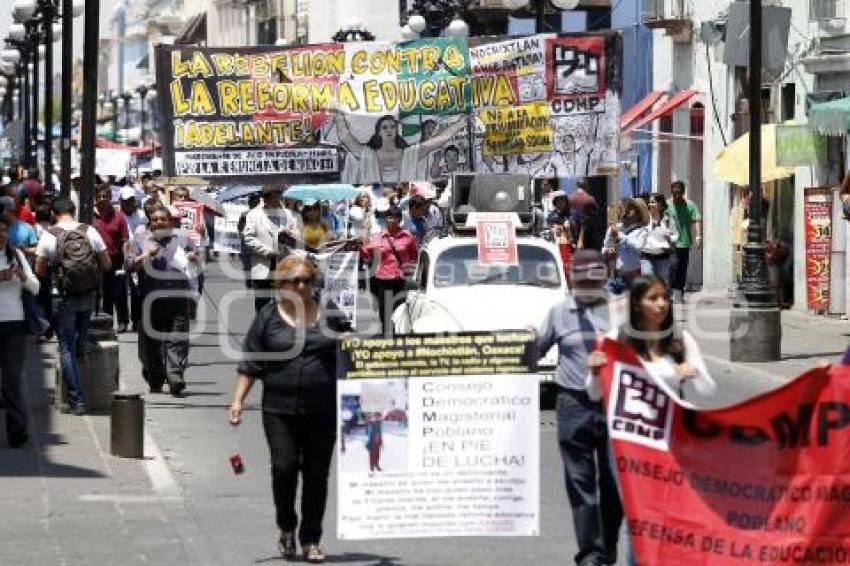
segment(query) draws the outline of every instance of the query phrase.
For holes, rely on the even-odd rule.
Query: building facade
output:
[[[690,90],[696,92],[683,103],[650,124],[654,149],[652,188],[667,193],[671,180],[685,180],[689,197],[703,209],[705,241],[703,256],[711,258],[698,273],[706,290],[720,293],[732,289],[740,274],[740,250],[745,234],[741,220],[748,201],[748,189],[725,182],[712,173],[719,152],[749,130],[748,77],[748,40],[740,35],[747,30],[749,4],[724,0],[644,0],[644,20],[654,27],[652,89],[672,95]],[[782,3],[765,1],[762,91],[762,124],[778,124],[791,121],[805,125],[808,105],[824,96],[850,95],[850,47],[837,39],[850,31],[844,12],[844,0],[789,0]],[[837,186],[846,169],[846,136],[828,138],[826,159],[795,169],[792,177],[764,184],[766,239],[786,247],[788,254],[770,264],[771,275],[780,290],[780,301],[801,310],[807,309],[804,188]],[[833,268],[846,280],[844,263],[833,261]],[[843,305],[830,314],[844,314]]]

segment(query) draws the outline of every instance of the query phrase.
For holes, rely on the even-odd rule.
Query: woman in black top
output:
[[[336,434],[336,353],[338,333],[348,330],[344,318],[331,312],[323,313],[312,296],[317,274],[312,263],[300,256],[289,256],[278,264],[274,274],[275,286],[279,293],[278,300],[264,306],[257,314],[244,341],[244,359],[238,367],[238,377],[229,411],[230,424],[240,424],[244,401],[257,378],[263,381],[262,406],[263,425],[270,451],[272,464],[272,485],[278,525],[281,531],[279,549],[284,558],[291,559],[296,555],[295,530],[299,520],[294,507],[299,471],[303,483],[299,539],[305,559],[312,563],[324,562],[325,556],[319,544],[322,533],[322,521],[326,506],[328,477]]]

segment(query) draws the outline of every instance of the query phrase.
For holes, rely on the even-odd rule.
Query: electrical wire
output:
[[[709,81],[710,95],[713,111],[718,129],[721,135],[722,140],[725,148],[727,142],[724,131],[719,118],[714,90],[710,51],[710,46],[706,42],[706,56]]]

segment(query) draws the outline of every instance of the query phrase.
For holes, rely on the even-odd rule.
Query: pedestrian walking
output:
[[[655,275],[669,285],[671,257],[674,252],[678,236],[675,223],[668,214],[668,207],[665,197],[658,192],[649,196],[648,202],[650,217],[646,242],[641,253],[642,275]]]
[[[109,270],[111,265],[107,248],[97,230],[75,220],[76,208],[71,200],[63,197],[56,200],[53,207],[55,224],[42,234],[37,246],[36,273],[39,277],[44,276],[51,267],[55,268],[54,278],[59,293],[54,308],[57,328],[60,364],[63,378],[66,384],[71,412],[77,415],[85,414],[84,395],[80,383],[79,372],[76,361],[77,348],[87,337],[91,315],[96,307],[97,295],[102,278],[102,273]]]
[[[263,381],[262,404],[262,422],[270,452],[272,484],[277,524],[280,530],[279,551],[287,559],[293,559],[297,552],[295,538],[299,519],[294,507],[299,476],[302,483],[301,520],[298,536],[304,557],[310,563],[320,563],[326,559],[321,547],[322,522],[326,506],[329,472],[336,435],[336,387],[337,333],[350,330],[346,322],[333,307],[325,311],[313,298],[318,271],[308,259],[293,254],[279,263],[273,276],[279,300],[265,304],[258,312],[245,338],[244,345],[245,357],[240,364],[229,413],[230,424],[240,424],[245,399],[257,380]]]
[[[433,219],[430,213],[428,202],[425,198],[419,195],[409,196],[407,213],[403,215],[402,227],[409,232],[415,237],[417,245],[421,247],[439,226],[434,224]]]
[[[402,213],[398,207],[391,207],[386,214],[386,227],[361,248],[361,255],[364,262],[369,262],[376,258],[377,265],[374,269],[371,281],[371,289],[378,306],[378,312],[384,335],[388,334],[391,327],[391,316],[397,305],[401,302],[404,289],[404,277],[412,274],[418,255],[418,247],[415,237],[409,232],[401,227]]]
[[[31,267],[34,263],[38,239],[36,230],[33,226],[18,218],[18,210],[20,206],[9,196],[0,197],[0,214],[8,225],[8,236],[9,244],[23,253]],[[44,335],[50,326],[38,303],[37,297],[30,294],[24,294],[22,298],[24,309],[26,325],[26,332],[31,335],[40,336]]]
[[[171,213],[164,206],[152,210],[149,217],[149,228],[131,243],[128,267],[138,274],[143,316],[139,330],[138,350],[143,376],[152,394],[161,392],[165,383],[169,385],[169,392],[174,396],[181,396],[186,387],[184,375],[189,356],[189,325],[191,305],[194,301],[193,264],[201,261],[196,252],[192,251],[173,227]]]
[[[281,188],[268,186],[263,188],[262,196],[263,202],[247,213],[243,237],[245,245],[250,253],[251,268],[250,273],[251,287],[254,291],[255,310],[258,312],[273,299],[272,281],[271,276],[279,259],[286,257],[290,250],[285,244],[280,243],[279,237],[284,229],[289,228],[286,222],[287,214],[281,205]]]
[[[672,204],[671,217],[674,221],[676,227],[677,237],[671,270],[671,290],[674,301],[682,301],[687,279],[691,246],[701,248],[703,239],[702,232],[702,218],[697,206],[691,201],[685,198],[685,186],[683,181],[674,181],[671,185]]]
[[[129,246],[136,233],[140,233],[144,230],[148,220],[143,207],[139,206],[139,196],[137,191],[130,187],[124,187],[120,195],[120,210],[127,219],[129,238],[125,244],[124,257],[129,258]],[[138,329],[141,316],[141,300],[138,288],[138,276],[134,273],[127,273],[126,277],[128,293],[130,300],[130,318],[133,332]],[[157,201],[151,201],[152,205]],[[123,267],[127,271],[126,266]]]
[[[633,279],[641,274],[641,254],[646,244],[648,233],[649,213],[645,203],[639,199],[625,198],[622,202],[622,213],[621,222],[610,226],[606,234],[603,245],[603,252],[605,256],[613,265],[609,280],[609,290],[616,295],[629,290]]]
[[[380,464],[380,456],[383,445],[382,424],[382,419],[380,413],[375,412],[368,415],[366,428],[367,430],[367,438],[366,447],[369,454],[369,462],[370,472],[378,471],[382,471]]]
[[[251,262],[251,253],[245,242],[244,235],[244,231],[247,219],[248,212],[260,204],[261,198],[259,194],[251,194],[248,200],[248,209],[241,213],[237,223],[237,231],[239,235],[240,243],[240,248],[239,257],[245,277],[245,285],[247,289],[251,288],[250,282]]]
[[[621,319],[605,293],[606,267],[601,254],[594,250],[577,250],[571,262],[572,294],[551,309],[537,332],[537,351],[545,355],[554,344],[558,346],[558,360],[555,372],[557,427],[557,436],[563,462],[566,488],[571,508],[578,551],[574,563],[582,565],[615,564],[619,529],[623,514],[608,446],[607,427],[602,403],[589,397],[586,388],[588,355],[593,351],[597,336],[608,332]]]
[[[301,212],[303,226],[300,238],[307,247],[316,250],[332,237],[332,231],[328,222],[323,218],[322,213],[321,206],[316,200],[310,200],[305,202]]]
[[[92,225],[98,232],[106,246],[110,261],[110,269],[103,274],[101,304],[103,312],[117,318],[118,333],[122,333],[127,331],[130,320],[130,314],[128,308],[127,280],[124,262],[126,247],[129,241],[129,221],[122,211],[116,210],[112,202],[112,194],[110,188],[102,184],[96,191],[95,196],[94,216]],[[123,188],[133,190],[127,186]]]
[[[586,179],[579,179],[576,183],[576,188],[568,197],[573,243],[576,248],[583,248],[587,247],[598,249],[598,240],[593,229],[593,218],[599,213],[599,207],[597,201],[588,191],[588,185]]]
[[[35,296],[39,291],[39,283],[23,253],[11,244],[9,237],[10,223],[6,217],[0,217],[0,277],[0,357],[0,373],[2,377],[0,396],[5,407],[5,424],[8,443],[13,448],[17,448],[27,443],[29,438],[27,410],[23,392],[22,374],[27,352],[26,341],[26,328],[23,296]]]

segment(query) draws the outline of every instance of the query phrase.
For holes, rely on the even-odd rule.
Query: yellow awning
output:
[[[749,133],[745,133],[724,149],[717,155],[713,169],[713,174],[717,179],[742,186],[749,186]],[[776,124],[766,124],[761,126],[761,182],[768,182],[793,176],[794,167],[777,165],[776,154]]]

